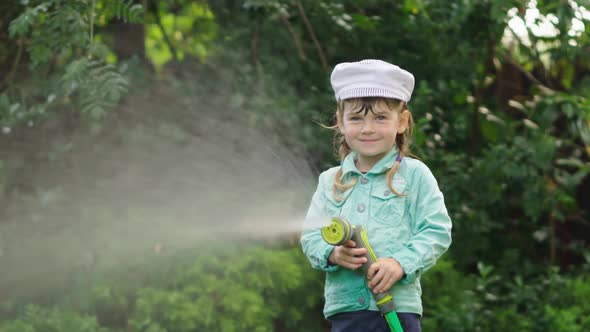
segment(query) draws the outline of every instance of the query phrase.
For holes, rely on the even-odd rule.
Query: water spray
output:
[[[356,248],[367,248],[365,256],[367,260],[362,266],[363,273],[366,276],[370,266],[378,260],[368,240],[367,230],[362,226],[354,225],[339,217],[334,217],[328,226],[322,227],[321,231],[322,237],[328,244],[335,246],[341,245],[350,240],[356,242]],[[376,303],[381,313],[385,318],[392,332],[404,332],[394,308],[393,297],[387,292],[382,293],[373,294]]]

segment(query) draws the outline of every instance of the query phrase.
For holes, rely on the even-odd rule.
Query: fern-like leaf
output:
[[[25,11],[10,23],[9,30],[9,35],[11,38],[18,37],[22,37],[28,35],[28,34],[40,13],[47,12],[48,6],[46,2],[35,7],[26,9]]]
[[[107,110],[116,106],[120,100],[128,92],[128,82],[117,69],[114,65],[92,60],[86,58],[82,58],[72,62],[67,67],[65,72],[60,81],[63,90],[65,95],[73,95],[77,97],[81,112],[88,115],[93,118],[100,118]]]
[[[80,86],[82,82],[88,74],[88,70],[92,64],[92,61],[86,58],[80,58],[82,59],[75,60],[68,64],[62,77],[60,81],[60,84],[63,88],[65,95],[69,95]]]
[[[114,12],[115,17],[125,22],[132,23],[141,23],[143,20],[144,9],[142,5],[133,3],[133,0],[116,0],[112,2],[110,9]]]
[[[32,32],[31,37],[31,41],[28,49],[30,53],[33,66],[35,66],[46,63],[54,56],[66,50],[72,50],[86,47],[89,43],[89,36],[90,24],[88,20],[79,9],[75,7],[76,3],[65,3],[60,6],[57,6],[47,13],[44,18]]]

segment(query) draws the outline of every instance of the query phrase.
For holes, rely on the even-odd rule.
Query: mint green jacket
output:
[[[313,267],[327,272],[324,293],[325,299],[324,314],[326,318],[338,313],[367,309],[378,310],[365,278],[360,269],[353,271],[339,266],[329,265],[327,260],[334,247],[326,243],[321,237],[320,227],[327,223],[331,217],[339,216],[353,224],[363,226],[367,229],[369,241],[377,257],[388,257],[395,258],[403,268],[405,276],[392,287],[390,292],[393,297],[397,312],[404,312],[422,314],[420,275],[434,265],[436,261],[450,246],[452,224],[446,209],[443,196],[432,173],[425,164],[416,159],[404,157],[392,181],[394,190],[407,195],[398,196],[391,192],[386,183],[386,173],[393,165],[398,153],[395,148],[385,156],[367,174],[362,174],[355,166],[356,153],[351,152],[342,163],[343,173],[343,183],[348,183],[353,177],[358,177],[357,185],[341,194],[344,199],[340,201],[335,200],[332,195],[334,178],[339,167],[331,168],[321,174],[306,217],[301,238],[302,249]]]

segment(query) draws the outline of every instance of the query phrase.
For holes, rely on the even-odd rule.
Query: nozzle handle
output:
[[[344,244],[347,240],[352,240],[356,243],[356,248],[365,248],[367,252],[365,255],[367,262],[361,266],[366,279],[366,277],[370,266],[378,260],[369,242],[367,232],[365,228],[361,226],[351,224],[347,221],[339,217],[335,217],[331,219],[331,223],[321,229],[321,233],[322,237],[328,244],[336,246]],[[384,315],[394,310],[394,304],[392,296],[387,292],[384,293],[374,294],[373,295],[380,312]]]
[[[368,271],[371,265],[377,261],[377,258],[368,240],[368,236],[366,231],[364,227],[360,226],[353,226],[353,229],[351,238],[355,243],[357,248],[364,248],[368,251],[365,255],[367,262],[362,265],[362,270],[364,275],[366,279],[367,277]],[[387,292],[374,294],[373,292],[373,296],[377,305],[379,309],[382,314],[386,314],[394,310],[394,304],[392,296]]]

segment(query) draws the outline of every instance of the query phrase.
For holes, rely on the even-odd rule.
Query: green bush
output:
[[[139,291],[135,308],[129,324],[136,330],[143,331],[149,328],[155,331],[183,332],[196,331],[265,331],[282,330],[313,331],[321,312],[322,287],[317,274],[309,270],[305,259],[298,248],[281,250],[258,247],[252,247],[245,249],[236,247],[234,252],[225,251],[220,254],[199,256],[194,263],[180,270],[173,278],[174,287],[160,288],[145,288]],[[316,316],[310,323],[309,316]]]
[[[581,276],[575,278],[566,280],[563,286],[556,290],[560,295],[555,297],[555,301],[549,302],[544,306],[544,312],[548,330],[569,332],[590,331],[590,277],[586,276]]]
[[[64,311],[57,309],[46,309],[32,305],[27,307],[25,311],[20,318],[0,325],[0,332],[91,332],[109,332],[110,330],[98,326],[96,318],[91,316],[72,312]]]
[[[521,276],[507,278],[500,273],[496,273],[494,267],[479,264],[479,276],[465,276],[455,270],[449,261],[443,260],[423,277],[424,307],[423,330],[458,331],[528,331],[532,332],[553,331],[560,332],[587,331],[590,326],[590,285],[588,276],[563,276],[557,268],[549,268],[544,272],[525,279]]]
[[[474,326],[474,321],[475,311],[479,305],[474,295],[470,290],[474,288],[475,284],[475,278],[463,276],[460,272],[455,269],[451,261],[444,259],[439,261],[433,268],[425,273],[422,279],[424,315],[422,323],[424,331],[432,331],[436,330],[445,331],[469,331],[465,326]]]
[[[322,317],[323,294],[322,273],[311,270],[299,248],[271,248],[251,245],[224,249],[215,254],[191,255],[188,264],[185,256],[167,277],[151,284],[136,285],[132,294],[126,286],[122,288],[114,281],[95,288],[91,295],[96,318],[59,307],[48,309],[30,305],[16,318],[0,323],[0,332],[104,332],[115,331],[172,332],[221,331],[323,331],[328,325]],[[520,276],[507,279],[490,265],[478,264],[479,275],[466,275],[457,270],[449,259],[445,258],[423,276],[424,317],[422,321],[423,331],[527,331],[534,332],[549,331],[562,332],[587,331],[590,326],[590,279],[586,276],[565,276],[556,267],[526,279]]]

